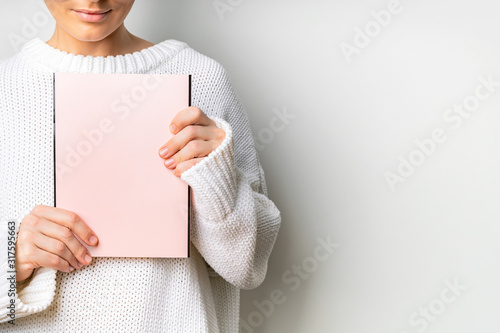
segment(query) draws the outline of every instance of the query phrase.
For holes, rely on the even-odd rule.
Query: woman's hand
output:
[[[179,112],[172,121],[169,128],[174,135],[168,142],[159,149],[159,154],[165,161],[164,163],[167,168],[173,170],[174,175],[180,177],[182,173],[199,162],[217,148],[223,141],[225,137],[225,132],[216,126],[215,122],[205,115],[205,113],[196,107],[190,107]]]
[[[97,245],[98,241],[97,237],[94,233],[81,219],[76,213],[62,209],[38,204],[29,214],[25,216],[19,227],[15,253],[16,281],[22,281],[29,277],[36,267],[47,267],[66,272],[70,272],[91,263],[91,256],[88,251],[75,236],[76,235],[87,244],[91,246]]]

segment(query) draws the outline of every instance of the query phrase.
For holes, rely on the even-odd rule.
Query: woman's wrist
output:
[[[227,215],[233,211],[236,202],[237,190],[237,179],[234,158],[234,147],[232,129],[229,123],[222,119],[213,117],[212,119],[220,129],[224,130],[225,137],[221,144],[212,152],[200,162],[193,166],[182,174],[181,178],[190,185],[193,189],[197,203],[204,206],[203,211],[207,218],[218,221],[223,220]]]

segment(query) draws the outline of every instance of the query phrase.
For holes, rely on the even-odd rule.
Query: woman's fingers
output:
[[[39,242],[38,238],[39,234],[26,228],[25,230],[18,240],[22,243],[17,244],[16,253],[16,268],[17,272],[20,276],[15,279],[21,281],[25,280],[32,272],[36,267],[47,267],[66,272],[70,272],[70,263],[66,260],[57,255],[42,249],[37,246],[35,242]],[[17,260],[18,257],[23,259],[21,260]]]
[[[198,125],[207,126],[216,124],[201,110],[197,107],[192,106],[185,109],[177,113],[174,117],[169,127],[170,131],[174,134],[176,134],[180,131],[185,127],[189,125]]]
[[[159,149],[159,153],[161,158],[167,159],[169,158],[187,145],[189,141],[198,140],[209,141],[217,139],[217,132],[212,129],[214,128],[207,126],[202,126],[192,125],[184,128],[175,135],[164,145]]]
[[[15,280],[20,281],[26,280],[36,267],[48,267],[62,271],[68,272],[76,268],[80,268],[85,264],[91,263],[91,255],[82,243],[85,242],[92,246],[98,243],[97,237],[93,232],[81,219],[77,214],[63,209],[42,205],[38,205],[29,214],[25,216],[19,227],[18,237],[16,243],[16,269],[18,273]],[[77,237],[81,238],[81,242]]]
[[[182,173],[186,171],[193,166],[200,162],[204,158],[195,158],[181,163],[177,165],[177,166],[173,172],[174,175],[178,177],[179,177],[183,174]]]
[[[91,263],[91,256],[89,252],[81,243],[75,236],[72,231],[68,228],[55,223],[44,219],[44,223],[40,223],[39,231],[46,236],[64,243],[69,250],[78,261],[80,263],[84,265]],[[71,263],[75,268],[80,268],[82,265],[75,266],[72,260]]]
[[[31,243],[46,251],[57,255],[69,262],[75,268],[81,268],[83,264],[89,264],[91,260],[91,256],[87,249],[80,242],[69,228],[65,227],[39,216],[34,216],[23,221],[23,227],[19,242],[19,247],[28,247]],[[38,265],[39,258],[32,258]]]
[[[210,152],[214,150],[215,142],[211,141],[206,141],[194,140],[187,143],[185,147],[183,148],[170,158],[164,161],[164,163],[167,168],[172,169],[176,167],[180,163],[190,160],[194,158],[203,157],[207,156]]]
[[[73,271],[73,268],[68,261],[60,257],[60,256],[39,248],[35,246],[35,248],[33,251],[33,255],[37,258],[37,262],[39,267],[46,267],[50,268],[64,272],[69,272]]]
[[[204,157],[208,156],[212,152],[222,143],[225,138],[226,133],[210,118],[198,107],[190,107],[179,112],[172,121],[170,126],[170,130],[174,135],[168,142],[159,149],[159,156],[165,159],[164,163],[167,168],[174,170],[174,175],[179,176],[186,170],[200,161]]]
[[[70,229],[71,231],[87,244],[91,246],[97,245],[98,241],[97,235],[90,229],[76,213],[66,210],[59,208],[52,207],[43,205],[38,205],[32,210],[32,214],[39,216]]]
[[[81,268],[81,266],[76,258],[66,244],[62,241],[54,238],[48,237],[40,233],[35,233],[33,243],[41,250],[45,251],[45,253],[40,253],[37,259],[38,263],[46,262],[50,263],[52,259],[54,265],[61,267],[61,265],[68,271],[69,267],[66,268],[66,263],[68,263],[75,269]],[[58,261],[49,254],[57,255],[61,260]]]

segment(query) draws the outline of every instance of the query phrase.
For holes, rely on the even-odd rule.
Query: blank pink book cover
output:
[[[85,245],[94,257],[155,257],[182,258],[189,257],[189,221],[190,187],[163,165],[164,160],[158,154],[159,149],[173,136],[169,130],[170,123],[176,114],[190,105],[191,91],[191,77],[187,75],[157,74],[106,74],[54,73],[54,165],[55,206],[77,213],[99,236],[99,245],[95,247]]]

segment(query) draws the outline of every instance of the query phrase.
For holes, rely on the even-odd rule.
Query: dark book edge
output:
[[[188,184],[188,229],[188,240],[187,245],[188,249],[187,254],[188,252],[187,257],[190,258],[190,247],[191,241],[190,237],[191,225],[190,211],[191,213],[191,188]],[[190,73],[189,77],[188,90],[189,88],[188,107],[192,106],[192,76]]]
[[[57,74],[53,73],[53,156],[54,160],[53,164],[54,172],[53,176],[54,178],[54,207],[58,207],[56,205],[56,143],[55,134],[56,136],[55,129],[56,124],[55,115],[55,89],[56,91],[55,84],[56,75]]]

